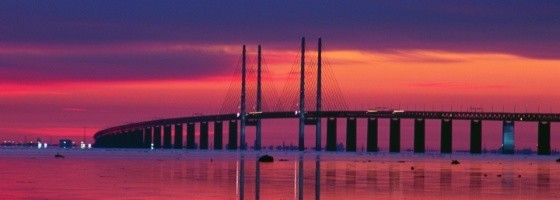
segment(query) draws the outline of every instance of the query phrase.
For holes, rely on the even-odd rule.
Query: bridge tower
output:
[[[305,114],[305,37],[302,38],[301,47],[301,59],[300,80],[300,91],[299,112],[299,135],[298,146],[300,151],[304,151],[304,136]]]
[[[258,45],[257,70],[257,91],[256,108],[257,112],[262,112],[262,101],[261,96],[262,92],[261,87],[261,45]],[[255,146],[255,150],[261,150],[261,134],[262,130],[261,125],[261,119],[257,117],[256,122],[256,133]]]
[[[241,110],[240,112],[241,122],[240,139],[240,149],[242,150],[246,150],[245,136],[246,132],[246,47],[247,46],[243,45],[242,52],[242,77],[241,98]]]
[[[318,50],[317,71],[317,83],[316,104],[316,121],[317,119],[316,126],[316,151],[321,151],[321,124],[322,100],[322,41],[320,37],[318,40]]]

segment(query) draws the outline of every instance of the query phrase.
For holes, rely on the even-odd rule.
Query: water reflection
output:
[[[354,188],[356,184],[356,164],[354,163],[347,163],[346,166],[345,174],[346,184],[347,187]]]
[[[300,152],[298,162],[297,164],[298,168],[297,178],[298,176],[297,185],[298,190],[297,195],[297,199],[302,200],[303,200],[304,177],[303,170],[303,156]]]
[[[483,174],[481,171],[481,169],[480,164],[472,164],[469,173],[469,188],[471,189],[471,193],[474,194],[474,193],[478,193],[482,187],[482,178]]]
[[[316,157],[315,174],[315,199],[320,199],[321,177],[321,173],[320,161],[321,159],[319,154],[318,153]]]
[[[401,191],[400,174],[400,164],[396,164],[392,163],[390,164],[389,165],[389,191],[393,192],[400,191]]]
[[[179,157],[156,152],[152,155],[137,153],[129,153],[117,158],[106,158],[113,155],[103,154],[93,159],[87,157],[78,159],[71,155],[65,160],[53,160],[52,155],[41,159],[17,158],[9,159],[0,157],[0,167],[3,171],[0,189],[3,193],[2,199],[56,199],[62,195],[75,199],[105,199],[116,198],[141,199],[245,199],[339,199],[456,199],[469,198],[492,199],[547,199],[560,197],[560,187],[553,182],[560,179],[560,170],[554,161],[545,157],[529,158],[491,157],[461,157],[461,165],[451,165],[448,158],[383,156],[338,154],[327,154],[271,152],[275,158],[285,158],[289,161],[279,161],[272,163],[258,163],[259,153],[254,152],[240,153],[224,152],[220,154],[189,153]],[[111,193],[119,196],[109,196],[96,190],[101,185],[115,185],[106,189]],[[29,192],[29,188],[35,188],[40,194]],[[490,161],[500,159],[499,163]]]
[[[413,170],[413,188],[417,191],[424,191],[425,174],[424,169],[424,165],[418,165],[420,166],[416,166]]]
[[[440,164],[440,187],[440,192],[446,192],[450,190],[452,186],[452,171],[449,164],[445,163],[441,163],[443,164]]]
[[[537,171],[537,187],[539,192],[542,193],[548,193],[550,190],[550,184],[551,180],[550,175],[551,174],[549,165],[539,165]]]
[[[502,192],[506,193],[507,192],[513,192],[515,188],[514,169],[514,165],[505,163],[502,164],[502,169],[501,174],[498,175],[501,179]]]
[[[367,172],[366,174],[367,178],[367,182],[368,186],[374,186],[372,187],[367,187],[370,189],[377,189],[378,181],[377,165],[372,164],[368,164],[367,167]]]
[[[244,199],[245,187],[245,163],[244,154],[240,154],[237,166],[237,178],[236,185],[237,189],[236,189],[239,199],[242,200]]]
[[[260,199],[260,164],[259,160],[260,154],[257,154],[256,159],[255,177],[255,199],[258,200]]]

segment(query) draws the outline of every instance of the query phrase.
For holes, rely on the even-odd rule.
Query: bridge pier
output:
[[[425,119],[423,118],[416,118],[414,122],[414,153],[424,153],[425,151]]]
[[[200,149],[208,149],[208,137],[209,131],[208,122],[201,122],[200,125]]]
[[[370,152],[377,152],[378,150],[378,122],[377,118],[368,118],[367,131],[367,151]]]
[[[550,140],[550,130],[551,124],[550,126],[550,121],[542,121],[538,122],[538,144],[537,149],[538,155],[550,155],[551,153]]]
[[[452,153],[452,119],[442,119],[441,122],[441,153]]]
[[[171,143],[172,141],[171,136],[171,132],[172,126],[170,125],[165,125],[164,127],[163,144],[163,148],[167,149],[171,149],[172,145]]]
[[[223,135],[223,126],[222,121],[215,121],[214,124],[214,149],[219,150],[223,149],[223,139],[222,141]]]
[[[161,148],[161,126],[155,126],[154,129],[154,148],[157,149]]]
[[[152,140],[152,128],[150,127],[148,127],[144,129],[144,148],[149,148],[147,149],[151,148],[151,145],[153,141]]]
[[[357,148],[357,130],[356,125],[357,127],[357,122],[356,118],[347,118],[347,124],[346,128],[347,132],[346,141],[346,151],[349,152],[356,152]]]
[[[127,131],[123,131],[120,135],[119,133],[119,138],[120,142],[118,143],[122,143],[118,146],[121,148],[128,148],[130,144],[129,137],[128,133],[129,133],[130,130],[125,130]]]
[[[470,153],[473,154],[480,154],[482,150],[482,121],[480,120],[471,120],[470,127]]]
[[[183,147],[183,124],[176,124],[174,128],[175,133],[174,138],[174,148],[177,149],[182,149]]]
[[[390,121],[390,139],[389,152],[400,152],[400,118],[391,118]]]
[[[128,148],[133,148],[135,147],[136,139],[136,130],[129,130],[126,134],[127,145],[125,146]]]
[[[503,128],[502,147],[502,153],[505,154],[514,154],[514,121],[503,121]]]
[[[143,148],[144,144],[143,141],[144,137],[143,133],[143,129],[136,129],[134,132],[134,139],[135,137],[134,144],[134,148]]]
[[[130,139],[129,134],[130,130],[128,130],[121,133],[123,134],[120,134],[120,140],[122,143],[120,146],[123,148],[128,148],[130,145]]]
[[[196,123],[191,122],[187,123],[187,145],[187,149],[196,149],[195,140],[195,124]]]
[[[129,130],[124,133],[126,134],[123,134],[125,142],[125,143],[124,147],[127,148],[131,148],[133,145],[134,138],[133,135],[133,130]]]
[[[237,124],[237,120],[232,120],[230,121],[229,122],[229,126],[228,143],[228,149],[233,150],[237,149],[238,148],[237,139],[237,130],[238,126]]]
[[[337,140],[336,135],[337,135],[336,131],[337,127],[337,119],[335,118],[328,118],[327,121],[327,146],[326,150],[329,151],[336,151],[337,149]]]

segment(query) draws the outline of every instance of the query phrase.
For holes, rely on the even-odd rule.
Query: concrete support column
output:
[[[377,152],[378,150],[378,122],[377,118],[368,118],[367,129],[367,151],[370,152]]]
[[[400,152],[400,118],[391,118],[390,121],[390,144],[389,151],[392,152]]]
[[[424,153],[425,151],[425,119],[421,118],[417,118],[419,119],[415,119],[414,124],[414,153]]]
[[[228,147],[228,149],[233,150],[234,150],[238,148],[237,139],[237,131],[238,129],[237,120],[231,120],[233,121],[229,121]]]
[[[138,129],[134,131],[134,135],[135,139],[134,148],[143,148],[144,145],[143,138],[144,140],[143,129]]]
[[[119,148],[128,148],[129,146],[129,139],[128,134],[129,130],[121,132],[118,136],[119,136]]]
[[[441,153],[452,153],[452,119],[442,119],[441,124],[441,149]]]
[[[470,131],[470,153],[473,154],[480,154],[482,150],[482,121],[480,120],[471,120]]]
[[[153,136],[152,129],[151,127],[148,127],[144,129],[144,148],[151,148],[151,144],[153,143],[152,136]]]
[[[356,152],[357,148],[357,130],[356,125],[357,127],[357,122],[356,118],[347,118],[347,124],[346,128],[347,132],[346,141],[346,151],[351,152]]]
[[[177,149],[182,149],[183,147],[183,124],[176,124],[174,128],[175,133],[174,138],[174,148]]]
[[[539,155],[550,155],[551,153],[550,140],[550,122],[548,121],[540,121],[538,124],[538,143],[537,150]]]
[[[195,140],[195,124],[191,122],[192,123],[187,123],[187,149],[196,149]]]
[[[337,136],[336,138],[337,132],[336,134],[337,128],[337,119],[335,118],[328,118],[327,121],[327,146],[326,150],[329,151],[336,151],[337,149]]]
[[[161,148],[161,126],[157,126],[155,127],[154,128],[154,139],[153,144],[154,142],[154,148],[157,149]]]
[[[167,149],[171,149],[172,146],[171,141],[172,143],[171,134],[171,130],[172,126],[170,125],[165,125],[164,127],[163,144],[163,148]]]
[[[132,148],[134,147],[135,139],[134,134],[134,130],[129,130],[124,134],[125,140],[125,148]]]
[[[503,124],[503,128],[502,147],[502,153],[505,154],[513,154],[515,149],[514,146],[514,121],[504,121]]]
[[[223,149],[223,125],[222,121],[215,121],[214,124],[214,149],[220,150]]]
[[[208,149],[208,137],[209,131],[208,122],[201,122],[200,125],[200,149]]]

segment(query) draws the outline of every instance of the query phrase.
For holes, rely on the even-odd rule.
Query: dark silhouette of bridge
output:
[[[430,119],[441,120],[441,153],[452,153],[453,120],[470,120],[470,152],[474,154],[482,153],[482,121],[503,121],[501,151],[506,154],[514,154],[514,129],[516,121],[526,121],[538,123],[538,154],[547,155],[551,154],[550,139],[551,122],[560,122],[560,114],[492,112],[466,112],[432,111],[386,110],[371,109],[359,111],[341,110],[323,110],[323,93],[322,44],[320,38],[318,42],[316,70],[316,90],[314,94],[316,106],[314,110],[307,110],[308,105],[306,93],[309,97],[310,91],[306,91],[306,64],[305,38],[302,38],[300,55],[299,78],[299,99],[297,111],[262,111],[262,82],[261,45],[258,46],[256,92],[256,111],[247,112],[247,71],[246,48],[243,44],[241,64],[241,86],[240,105],[230,103],[238,112],[223,113],[216,115],[194,116],[153,120],[122,125],[109,128],[97,132],[94,136],[96,148],[144,148],[209,149],[209,124],[212,123],[214,127],[213,149],[223,149],[224,145],[223,136],[223,123],[228,122],[228,149],[247,150],[246,138],[246,126],[256,126],[255,150],[261,150],[262,127],[261,120],[268,119],[280,119],[295,118],[299,119],[298,146],[299,151],[304,151],[304,126],[309,125],[316,127],[316,139],[315,150],[322,151],[321,139],[322,121],[326,120],[326,151],[336,151],[337,139],[337,119],[346,119],[346,151],[352,152],[357,150],[357,118],[367,119],[367,152],[378,152],[378,119],[384,118],[389,119],[389,152],[400,152],[401,119],[414,119],[414,152],[419,153],[425,152],[425,120]],[[200,135],[198,148],[195,139],[195,126],[198,122]],[[186,135],[186,144],[183,143],[183,138]],[[186,134],[184,132],[183,126],[186,126]]]

